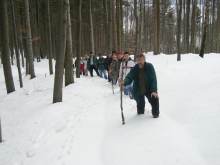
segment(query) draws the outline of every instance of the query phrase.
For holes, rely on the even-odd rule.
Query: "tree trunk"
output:
[[[71,20],[70,9],[70,5],[69,0],[65,0],[66,4],[68,5],[67,22],[67,38],[65,58],[65,86],[69,85],[70,84],[74,83],[73,70],[73,57],[72,40],[72,31]]]
[[[191,23],[191,45],[190,43],[191,47],[190,49],[191,51],[193,53],[195,52],[196,38],[196,12],[197,4],[197,0],[193,0],[192,12]]]
[[[76,67],[76,77],[79,78],[80,78],[80,59],[82,52],[81,53],[82,49],[82,41],[81,43],[82,39],[81,40],[82,36],[82,12],[81,14],[82,8],[82,0],[78,0],[79,4],[78,5],[78,24],[77,35],[78,43],[77,52]]]
[[[220,53],[220,27],[219,29],[220,25],[220,1],[218,0],[217,3],[217,21],[216,25],[217,37],[217,52]]]
[[[190,11],[190,1],[192,0],[187,0],[186,11],[186,52],[189,53],[189,39],[190,33],[189,35],[190,31],[190,25],[189,21]]]
[[[91,49],[92,53],[95,54],[95,50],[94,39],[94,30],[93,21],[92,6],[92,0],[89,0],[89,11],[90,25],[90,35]]]
[[[138,41],[139,33],[139,21],[137,8],[138,4],[137,6],[137,0],[134,0],[134,10],[135,24],[135,58],[136,60],[136,56],[140,53],[138,49],[138,46],[139,42],[138,44],[139,39]]]
[[[1,29],[1,33],[0,38],[1,36],[2,50],[2,55],[1,55],[3,66],[5,81],[7,92],[8,93],[14,92],[15,90],[15,88],[12,73],[10,62],[10,58],[9,41],[9,33],[8,28],[9,30],[8,20],[7,3],[9,1],[5,0],[0,0],[0,6],[1,10],[0,11]]]
[[[110,43],[110,39],[109,26],[109,21],[108,17],[109,19],[108,12],[108,5],[107,0],[103,0],[104,13],[105,25],[105,50],[107,54],[110,53],[110,48],[109,50],[110,46],[109,48]]]
[[[52,48],[52,42],[51,29],[51,25],[50,10],[50,0],[47,0],[47,13],[48,29],[48,45],[49,55],[48,53],[49,57],[48,55],[49,63],[49,72],[51,76],[53,73],[53,68],[52,55],[52,51],[53,53]]]
[[[122,41],[121,39],[122,35],[121,36],[122,32],[122,26],[121,13],[122,15],[121,11],[122,7],[121,8],[122,3],[121,5],[121,0],[116,0],[116,18],[117,32],[117,43],[118,51],[121,51],[122,49],[122,44],[121,40]]]
[[[181,49],[180,45],[181,41],[181,26],[182,10],[182,0],[176,0],[177,8],[177,35],[176,33],[177,39],[177,61],[181,61]]]
[[[113,11],[112,6],[112,1],[108,1],[109,3],[109,13],[108,11],[109,14],[108,19],[109,17],[109,22],[108,27],[109,27],[108,31],[109,37],[109,48],[110,52],[109,53],[113,50],[113,32],[112,34],[113,30],[113,28],[112,24],[113,26],[112,21],[112,9]]]
[[[30,21],[29,4],[29,0],[25,0],[25,13],[26,19],[25,19],[27,34],[26,38],[27,48],[27,53],[28,59],[30,75],[31,75],[31,79],[35,78],[36,76],[35,77],[34,65],[33,52],[32,41],[31,26]]]
[[[115,10],[116,4],[116,0],[112,0],[112,33],[113,47],[114,50],[118,50],[118,45],[117,40],[118,42],[117,37],[116,22],[116,8]]]
[[[144,17],[143,13],[144,15],[143,11],[144,13],[143,9],[144,3],[143,5],[143,0],[140,0],[140,17],[139,21],[140,19],[139,24],[139,29],[138,44],[138,48],[139,52],[143,52],[143,46],[142,48],[143,44],[143,39],[142,41],[143,35],[143,21],[144,23],[143,19]]]
[[[60,102],[62,102],[62,95],[63,83],[64,65],[64,61],[66,45],[66,33],[67,19],[67,15],[68,7],[64,0],[60,0],[60,5],[59,3],[60,8],[59,23],[59,30],[57,35],[60,42],[59,41],[57,52],[55,70],[54,86],[53,97],[53,103]]]
[[[206,6],[205,13],[205,18],[203,28],[202,40],[201,45],[200,52],[199,56],[203,58],[204,57],[205,49],[206,40],[207,32],[208,25],[209,15],[209,5],[210,1],[208,0],[206,0],[206,3],[205,8]]]
[[[156,33],[155,40],[156,38],[155,42],[154,55],[158,55],[160,52],[160,0],[153,0],[156,1],[155,4],[156,5],[155,8],[155,14],[156,22],[155,20],[156,26],[155,24]]]
[[[23,84],[21,70],[20,59],[18,44],[17,29],[15,17],[14,3],[13,0],[10,0],[11,8],[12,12],[13,26],[12,25],[13,29],[13,33],[14,43],[15,48],[16,60],[18,72],[19,78],[19,82],[21,89],[23,86]]]

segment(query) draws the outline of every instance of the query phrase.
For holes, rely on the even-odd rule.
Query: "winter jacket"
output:
[[[129,60],[127,61],[123,61],[120,66],[119,76],[119,80],[120,79],[124,80],[127,75],[130,71],[135,65],[134,61],[133,60]],[[122,74],[123,72],[123,76],[122,78]]]
[[[100,57],[98,61],[98,69],[101,70],[105,70],[106,69],[105,64],[105,59],[102,57]]]
[[[157,92],[157,80],[155,71],[153,65],[150,63],[146,63],[145,61],[144,68],[144,75],[146,91],[148,93]],[[139,84],[139,72],[140,70],[138,64],[136,64],[131,70],[126,77],[124,81],[124,84],[125,86],[131,84],[133,81],[133,92],[134,98],[136,98],[140,95],[141,95]]]
[[[112,58],[111,57],[107,57],[105,60],[106,71],[107,69],[109,71],[110,66],[112,62]]]
[[[114,60],[113,60],[110,66],[109,73],[110,71],[110,77],[115,80],[117,80],[119,75],[119,71],[120,65],[118,61]]]
[[[91,59],[93,59],[93,64],[96,68],[98,63],[98,62],[96,57],[94,56],[90,56],[87,63],[87,68],[90,68],[91,64]]]

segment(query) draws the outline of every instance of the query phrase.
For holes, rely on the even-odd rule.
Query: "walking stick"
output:
[[[112,91],[114,95],[114,89],[113,80],[113,78],[111,82],[112,84]]]
[[[121,112],[122,122],[123,126],[125,124],[125,120],[123,110],[123,88],[121,84],[120,86],[120,104]],[[125,62],[122,62],[122,69],[121,76],[121,80],[123,80],[123,73],[124,75],[123,70],[123,63]]]

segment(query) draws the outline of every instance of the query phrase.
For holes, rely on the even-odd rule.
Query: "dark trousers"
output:
[[[94,69],[97,75],[98,77],[99,75],[98,70],[96,66],[95,65],[91,65],[89,69],[89,71],[92,78],[93,76],[93,71]]]
[[[141,95],[136,97],[135,99],[137,104],[137,113],[140,114],[144,114],[145,110],[145,96],[146,96],[148,100],[152,107],[152,115],[154,116],[158,116],[159,114],[159,98],[151,97],[151,94],[144,94],[146,95]]]

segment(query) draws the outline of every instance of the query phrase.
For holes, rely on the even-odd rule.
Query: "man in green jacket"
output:
[[[98,62],[97,58],[93,55],[93,52],[90,52],[90,54],[89,58],[87,62],[87,67],[89,70],[91,77],[93,77],[93,71],[94,69],[97,75],[98,76],[99,76],[98,69],[98,65],[97,67],[98,63]]]
[[[157,80],[155,71],[153,66],[151,63],[145,62],[145,55],[141,54],[137,56],[136,61],[137,59],[137,63],[135,66],[126,77],[125,80],[120,82],[121,87],[131,84],[133,81],[133,94],[137,104],[137,113],[140,114],[144,114],[145,110],[145,95],[152,107],[152,114],[154,118],[158,118],[159,116],[159,97],[157,91]]]

